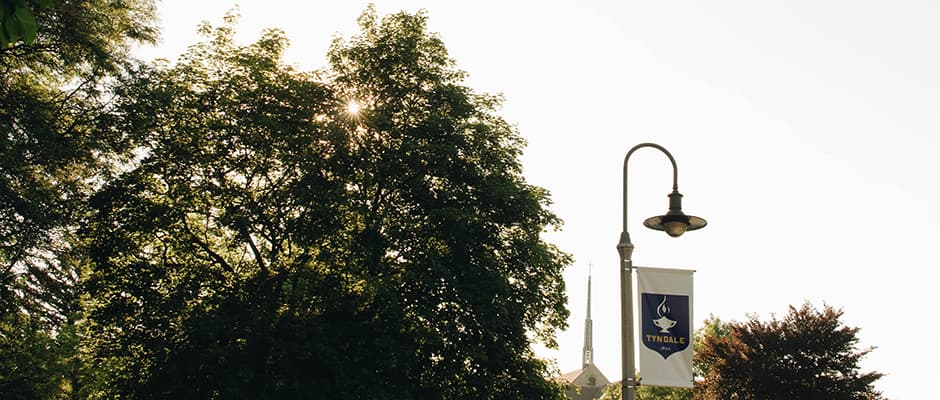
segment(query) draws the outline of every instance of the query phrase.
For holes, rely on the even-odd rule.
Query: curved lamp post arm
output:
[[[678,193],[678,182],[677,164],[670,152],[660,145],[653,143],[642,143],[635,146],[628,151],[624,159],[623,166],[623,189],[622,232],[619,246],[631,244],[627,226],[628,216],[628,163],[631,156],[635,151],[641,148],[648,147],[656,148],[666,155],[672,164],[673,170],[673,192]]]

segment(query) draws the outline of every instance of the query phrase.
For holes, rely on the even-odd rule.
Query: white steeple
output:
[[[589,262],[589,271],[587,291],[587,310],[585,323],[583,355],[583,368],[587,368],[589,365],[593,365],[593,356],[592,333],[591,306],[591,265]]]

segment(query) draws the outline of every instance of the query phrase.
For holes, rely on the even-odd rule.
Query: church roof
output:
[[[561,375],[558,379],[567,383],[566,394],[568,398],[575,400],[586,400],[595,399],[601,396],[603,390],[610,382],[595,365],[589,364],[584,368]]]
[[[575,385],[582,386],[592,385],[593,386],[605,386],[610,383],[610,382],[596,366],[591,364],[582,369],[566,373],[560,376],[558,379]]]

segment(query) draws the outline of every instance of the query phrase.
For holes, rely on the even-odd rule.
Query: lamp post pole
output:
[[[643,222],[650,229],[666,231],[671,237],[678,237],[686,231],[700,229],[706,225],[706,221],[698,217],[685,215],[681,209],[681,200],[682,196],[678,191],[676,162],[672,155],[662,146],[652,143],[641,143],[630,149],[624,158],[623,169],[623,208],[622,231],[617,248],[620,259],[621,295],[621,328],[622,358],[622,374],[621,387],[623,400],[635,400],[636,390],[635,357],[634,352],[633,305],[632,274],[633,270],[632,257],[634,246],[631,242],[627,227],[628,203],[628,164],[630,156],[638,149],[646,147],[656,148],[667,156],[673,166],[673,185],[672,192],[668,196],[670,200],[669,210],[665,215],[649,218]]]
[[[620,242],[617,246],[621,261],[620,275],[621,281],[621,331],[622,353],[622,400],[634,400],[636,387],[635,377],[633,344],[634,340],[633,326],[632,275],[632,254],[634,247],[630,242],[627,231],[623,231]]]

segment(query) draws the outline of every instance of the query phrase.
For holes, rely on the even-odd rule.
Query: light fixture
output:
[[[684,214],[681,208],[681,200],[682,196],[679,192],[674,190],[669,196],[670,200],[669,211],[664,215],[649,218],[644,221],[644,225],[649,228],[654,230],[665,231],[670,237],[678,237],[687,231],[696,230],[706,226],[707,222],[702,218]]]

